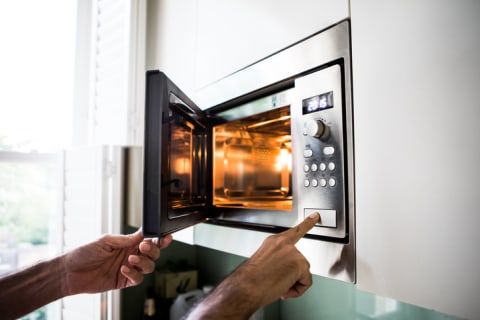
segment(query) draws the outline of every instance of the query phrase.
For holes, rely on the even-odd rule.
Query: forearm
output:
[[[65,295],[65,270],[61,256],[51,260],[43,262],[19,272],[0,279],[0,317],[3,319],[14,319],[26,314],[42,306],[58,299]]]
[[[263,306],[262,298],[262,292],[258,291],[251,276],[244,274],[248,272],[244,264],[214,289],[214,291],[205,298],[189,315],[187,319],[200,319],[204,320],[213,319],[228,319],[234,320],[247,319],[256,311]]]
[[[260,247],[250,258],[228,277],[190,313],[188,319],[248,319],[255,311],[280,298],[284,299],[297,297],[303,294],[312,284],[312,277],[309,270],[310,264],[295,246],[296,242],[309,230],[316,224],[320,217],[318,213],[313,213],[295,227],[281,233],[267,237]]]

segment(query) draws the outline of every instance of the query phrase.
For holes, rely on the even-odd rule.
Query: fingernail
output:
[[[135,255],[131,255],[130,257],[129,255],[129,262],[133,264],[139,263],[140,262],[140,258],[139,257]]]

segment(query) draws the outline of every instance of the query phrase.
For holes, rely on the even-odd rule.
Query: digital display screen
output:
[[[318,95],[302,100],[302,104],[303,114],[307,114],[331,108],[333,108],[333,91],[332,91]]]

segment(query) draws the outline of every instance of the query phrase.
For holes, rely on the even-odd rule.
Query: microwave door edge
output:
[[[146,82],[145,134],[143,216],[142,226],[144,234],[150,236],[162,236],[177,231],[206,220],[211,212],[211,192],[210,187],[211,167],[208,160],[210,152],[210,127],[202,112],[164,73],[157,71],[148,71]]]

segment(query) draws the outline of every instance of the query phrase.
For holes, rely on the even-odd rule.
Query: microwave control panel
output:
[[[295,103],[291,106],[292,124],[292,146],[295,159],[294,180],[296,194],[294,198],[296,201],[295,208],[298,213],[300,220],[314,212],[318,212],[321,218],[318,224],[308,233],[335,238],[345,238],[347,231],[347,188],[345,154],[347,148],[345,144],[347,140],[344,124],[346,120],[344,116],[345,112],[342,89],[342,69],[340,65],[336,64],[295,80],[295,88],[296,94]]]

